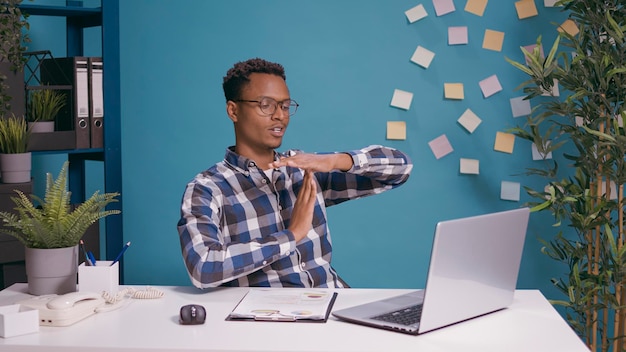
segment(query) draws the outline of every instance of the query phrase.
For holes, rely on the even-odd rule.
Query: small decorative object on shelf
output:
[[[78,248],[80,240],[91,225],[107,216],[122,213],[118,210],[105,210],[107,205],[118,200],[119,193],[100,193],[96,191],[88,200],[74,206],[70,205],[70,193],[67,188],[67,170],[70,162],[65,162],[56,180],[48,172],[44,199],[32,195],[30,200],[23,192],[16,190],[17,196],[10,199],[16,204],[15,213],[0,212],[0,219],[4,225],[0,231],[16,238],[26,246],[25,259],[27,279],[30,293],[35,295],[50,294],[61,294],[76,291],[76,280],[78,268]]]
[[[2,183],[23,183],[30,182],[31,178],[31,153],[27,149],[30,131],[24,118],[13,115],[9,117],[4,117],[0,116],[0,179]]]

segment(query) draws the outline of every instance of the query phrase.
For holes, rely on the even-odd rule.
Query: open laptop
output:
[[[379,301],[372,302],[332,312],[333,316],[345,321],[400,332],[417,335],[503,309],[512,303],[517,281],[525,239],[529,216],[529,208],[518,209],[440,222],[436,226],[426,285],[425,289]],[[408,318],[400,317],[409,314]]]

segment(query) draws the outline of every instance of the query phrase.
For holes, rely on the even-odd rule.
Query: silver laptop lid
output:
[[[436,228],[427,278],[425,297],[419,332],[422,333],[504,308],[512,303],[518,276],[529,216],[529,208],[522,208],[513,210],[439,222]]]

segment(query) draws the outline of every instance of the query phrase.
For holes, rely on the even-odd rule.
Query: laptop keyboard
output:
[[[394,323],[408,326],[413,325],[419,322],[421,317],[422,309],[423,304],[418,304],[400,310],[376,316],[371,319]]]

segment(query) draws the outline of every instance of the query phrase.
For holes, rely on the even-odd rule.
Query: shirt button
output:
[[[266,184],[268,182],[266,181],[268,180],[264,179],[263,178],[262,183]]]
[[[255,163],[254,162],[250,162],[249,165],[249,167],[254,167],[255,165]]]
[[[265,265],[267,265],[267,261],[264,260],[262,264]]]
[[[249,176],[249,172],[247,171],[245,171],[244,174],[245,176]]]
[[[303,270],[306,266],[306,264],[305,263],[301,263],[301,267]]]

